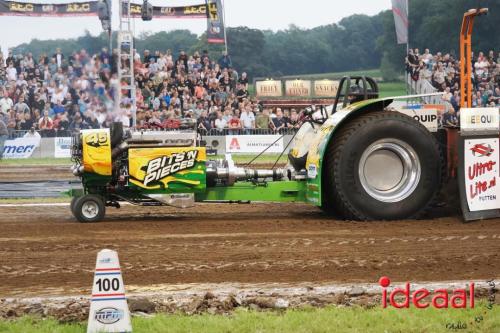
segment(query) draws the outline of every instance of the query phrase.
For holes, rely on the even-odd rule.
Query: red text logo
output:
[[[386,309],[389,305],[395,308],[409,308],[411,303],[417,308],[426,308],[430,306],[437,308],[474,308],[474,283],[470,283],[468,289],[468,294],[466,288],[460,288],[448,291],[447,289],[438,289],[431,291],[425,288],[421,288],[416,290],[411,290],[410,283],[407,281],[404,288],[395,288],[388,293],[387,287],[389,287],[391,282],[389,278],[384,276],[379,279],[379,283],[382,287],[382,307]],[[430,301],[425,301],[429,299],[430,295]]]

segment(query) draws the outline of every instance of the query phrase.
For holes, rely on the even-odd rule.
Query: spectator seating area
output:
[[[419,82],[419,87],[423,86],[422,82],[428,86],[432,85],[435,91],[444,92],[441,98],[441,102],[445,104],[445,112],[440,116],[441,125],[445,127],[457,127],[459,123],[460,97],[460,65],[458,60],[451,54],[444,54],[437,52],[434,56],[429,49],[425,49],[424,53],[420,54],[418,49],[410,49],[408,54],[405,60],[406,64],[406,72],[410,76],[412,81]],[[473,93],[472,102],[473,107],[500,107],[500,54],[490,50],[486,56],[482,51],[473,56],[473,60],[471,64],[472,72]],[[423,91],[416,91],[417,94]]]
[[[133,60],[136,86],[137,116],[137,129],[178,129],[184,120],[189,119],[196,122],[198,129],[205,134],[218,134],[281,133],[296,130],[300,125],[300,110],[273,108],[264,108],[260,102],[249,97],[247,72],[239,73],[233,68],[230,56],[224,53],[217,59],[211,59],[206,51],[189,55],[182,51],[175,57],[170,50],[150,52],[146,49],[141,56],[137,51]],[[117,109],[114,105],[118,84],[117,79],[117,55],[104,48],[99,54],[90,55],[83,49],[68,55],[62,53],[60,49],[50,55],[43,54],[36,58],[32,53],[0,55],[0,119],[7,125],[10,137],[20,136],[32,129],[38,131],[43,137],[66,136],[79,129],[109,127],[112,122],[119,121],[126,127],[131,126],[132,105],[131,98],[125,91]],[[121,60],[127,66],[128,59]]]
[[[232,65],[231,57],[224,53],[217,59],[211,59],[207,51],[197,52],[190,55],[181,50],[175,57],[170,50],[150,52],[146,49],[141,56],[137,51],[133,59],[136,86],[137,116],[137,129],[179,129],[186,120],[194,122],[201,133],[207,135],[287,133],[295,132],[301,125],[301,108],[282,109],[272,104],[266,106],[248,95],[248,73],[239,73]],[[118,108],[114,107],[116,94],[119,84],[128,84],[117,80],[117,55],[104,48],[99,54],[90,55],[83,49],[66,56],[58,48],[54,54],[35,57],[32,53],[0,55],[0,119],[6,124],[10,138],[23,135],[32,129],[39,132],[43,137],[58,136],[68,136],[79,129],[109,127],[112,122],[119,121],[126,127],[131,126],[132,105],[131,98],[125,90]],[[413,49],[406,58],[406,71],[413,81],[425,82],[431,88],[445,93],[440,100],[446,105],[444,114],[440,115],[441,125],[453,127],[458,126],[460,93],[459,88],[460,77],[458,61],[451,55],[438,52],[433,56],[427,48],[422,55],[418,49]],[[500,106],[500,54],[491,51],[486,55],[480,52],[472,62],[474,87],[473,106]],[[127,67],[129,59],[121,59]]]

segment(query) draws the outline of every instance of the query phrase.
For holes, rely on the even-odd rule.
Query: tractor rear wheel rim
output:
[[[367,147],[361,156],[358,171],[361,184],[366,192],[373,198],[380,201],[390,203],[400,202],[410,196],[414,191],[418,185],[421,175],[421,166],[418,156],[413,148],[406,143],[400,140],[391,138],[376,141]]]
[[[82,214],[85,218],[90,219],[92,219],[96,217],[99,213],[99,208],[98,204],[94,201],[87,201],[83,203],[82,208]]]

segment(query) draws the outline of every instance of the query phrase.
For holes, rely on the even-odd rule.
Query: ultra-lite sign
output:
[[[499,138],[486,138],[481,139],[465,139],[464,146],[464,155],[465,187],[468,206],[470,211],[475,211],[495,209],[500,209],[500,190],[499,167]]]
[[[461,161],[459,169],[459,179],[462,211],[465,221],[489,218],[495,218],[500,217],[500,193],[499,162],[500,158],[499,125],[499,108],[476,108],[472,109],[462,108],[460,116],[461,129],[460,133]]]
[[[132,332],[131,320],[126,298],[122,275],[117,252],[112,250],[104,249],[98,253],[97,257],[89,316],[87,333],[108,332]]]

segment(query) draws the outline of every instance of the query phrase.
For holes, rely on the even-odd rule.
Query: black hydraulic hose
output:
[[[252,163],[259,157],[264,153],[272,146],[285,136],[284,134],[279,137],[279,138],[266,148],[262,151],[255,157],[249,162],[244,166],[247,167]]]
[[[281,152],[279,156],[273,165],[271,169],[274,169],[278,162],[282,156],[283,154],[292,142],[293,141],[295,137],[298,132],[298,129],[293,135],[289,142],[287,144],[284,148],[282,152]],[[285,135],[281,136],[284,137],[284,136]]]

